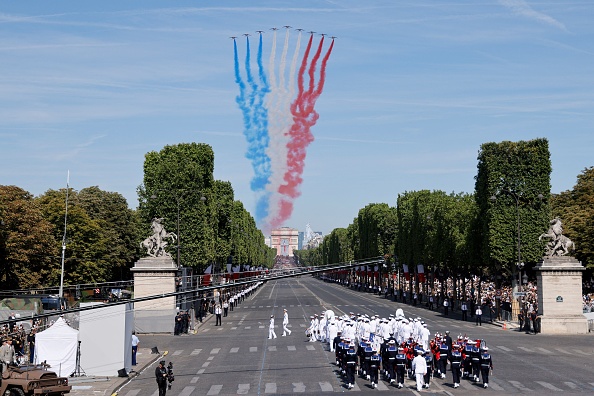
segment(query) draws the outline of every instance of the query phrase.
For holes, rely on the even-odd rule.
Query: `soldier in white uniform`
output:
[[[286,336],[287,331],[289,335],[291,334],[291,330],[288,329],[287,326],[289,323],[288,314],[287,309],[284,309],[283,320],[283,332],[282,336]]]
[[[273,339],[277,338],[277,337],[274,330],[274,315],[271,315],[270,318],[269,331],[269,335],[268,339]]]
[[[9,364],[15,364],[15,352],[14,348],[12,344],[12,338],[9,336],[4,339],[4,341],[0,349],[0,361],[2,365],[2,372],[6,371]]]

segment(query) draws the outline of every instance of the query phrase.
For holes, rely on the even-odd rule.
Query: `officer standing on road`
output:
[[[166,363],[165,360],[161,360],[155,370],[156,381],[158,385],[158,388],[159,396],[164,396],[166,395],[167,385],[167,374],[168,376],[167,370],[165,366]]]
[[[462,320],[465,321],[467,320],[467,316],[468,308],[466,301],[463,301],[461,305],[462,316]]]
[[[478,325],[482,326],[482,310],[480,305],[478,305],[475,312],[476,318],[476,325]]]
[[[214,310],[216,318],[216,322],[215,326],[221,326],[222,324],[222,310],[220,304],[217,304]]]
[[[415,375],[416,379],[416,383],[417,391],[421,391],[424,385],[424,377],[427,372],[427,367],[425,358],[423,356],[424,351],[421,349],[417,349],[417,355],[412,361],[412,369]]]

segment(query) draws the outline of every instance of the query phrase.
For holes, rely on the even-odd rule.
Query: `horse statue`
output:
[[[169,240],[174,244],[177,240],[177,235],[166,231],[163,225],[163,218],[155,218],[152,220],[151,229],[154,233],[140,243],[141,248],[145,248],[147,250],[147,254],[152,257],[172,257],[166,250],[166,247],[170,244],[166,241]]]
[[[539,241],[548,239],[546,247],[546,254],[548,257],[557,256],[563,256],[568,254],[575,249],[575,243],[563,234],[563,228],[560,218],[556,217],[555,219],[551,220],[549,230],[539,236]]]

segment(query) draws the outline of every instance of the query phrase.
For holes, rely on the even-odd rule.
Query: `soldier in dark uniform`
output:
[[[460,378],[462,359],[462,355],[460,349],[460,345],[456,344],[453,347],[453,351],[451,352],[450,359],[454,388],[458,388],[460,385]]]
[[[333,340],[330,341],[333,343],[333,348],[335,352],[336,364],[339,365],[339,344],[341,343],[342,339],[341,335],[341,331],[339,331],[338,330],[337,335]]]
[[[442,379],[445,378],[445,374],[447,369],[447,362],[450,352],[450,348],[447,343],[445,339],[443,339],[439,347],[440,357],[439,355],[438,368],[438,373]]]
[[[491,355],[488,352],[488,347],[483,347],[483,352],[480,356],[480,368],[482,376],[483,382],[483,387],[488,388],[489,377],[489,373],[493,368]]]
[[[396,356],[396,372],[397,378],[398,388],[402,388],[404,385],[404,380],[407,363],[407,357],[404,351],[404,347],[399,347],[398,352]]]
[[[367,343],[367,344],[364,351],[364,370],[363,372],[366,377],[367,380],[370,380],[370,360],[374,352],[373,347],[372,349],[371,344]]]
[[[352,389],[354,387],[355,379],[355,374],[357,362],[357,355],[354,348],[354,344],[350,344],[348,350],[346,354],[346,369],[348,389]]]
[[[370,378],[371,384],[373,388],[377,388],[377,386],[379,378],[378,379],[379,370],[381,362],[381,358],[378,351],[376,349],[371,356],[369,360],[369,368]]]
[[[166,395],[167,385],[167,378],[168,374],[167,370],[165,366],[166,363],[163,359],[156,368],[155,371],[156,381],[158,385],[158,388],[159,396],[164,396]]]
[[[390,383],[391,384],[396,382],[396,358],[398,351],[395,345],[395,341],[391,339],[388,343],[388,347],[386,351],[386,360],[384,360],[384,364],[387,366],[388,376]]]
[[[476,342],[472,341],[468,341],[472,345],[472,349],[470,355],[472,367],[472,378],[475,382],[479,382],[480,368],[480,349],[476,346]]]

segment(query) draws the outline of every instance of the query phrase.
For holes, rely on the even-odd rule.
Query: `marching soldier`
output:
[[[399,347],[398,352],[396,356],[396,369],[398,388],[402,388],[404,385],[404,380],[407,363],[407,357],[404,351],[404,347]]]
[[[480,357],[480,368],[482,376],[483,382],[483,387],[488,389],[489,376],[489,372],[493,370],[492,359],[488,352],[489,348],[485,346],[483,348],[483,352]]]
[[[462,355],[460,351],[460,345],[454,344],[452,353],[451,354],[450,359],[454,388],[458,388],[460,385],[460,372],[462,361]]]
[[[354,348],[354,344],[351,343],[348,350],[346,354],[346,371],[348,387],[350,389],[354,388],[355,378],[355,374],[357,362],[357,355]]]
[[[393,339],[388,342],[388,347],[386,353],[387,359],[383,362],[387,362],[387,368],[390,384],[396,383],[396,358],[398,351],[395,346],[395,342]]]
[[[424,350],[424,355],[427,367],[426,373],[424,376],[424,387],[425,389],[429,389],[430,385],[430,381],[432,372],[433,362],[433,357],[432,353],[428,350]]]
[[[381,358],[378,351],[374,349],[373,354],[370,358],[369,363],[369,368],[371,384],[373,388],[377,388],[378,381],[378,377],[379,369],[381,362]]]

